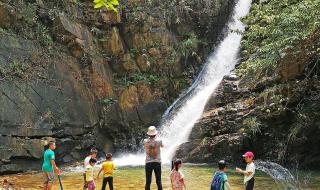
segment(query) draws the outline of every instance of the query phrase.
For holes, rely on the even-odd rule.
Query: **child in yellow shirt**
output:
[[[102,167],[98,174],[98,179],[100,174],[103,170],[103,177],[102,190],[105,190],[107,183],[109,184],[109,189],[112,190],[113,190],[113,173],[115,169],[115,165],[112,160],[112,155],[113,154],[110,153],[106,154],[106,160],[107,161],[103,162]]]

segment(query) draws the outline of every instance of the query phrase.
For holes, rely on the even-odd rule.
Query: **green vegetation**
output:
[[[305,39],[320,28],[320,0],[284,0],[280,1],[269,1],[262,3],[253,5],[252,8],[251,13],[242,20],[249,26],[247,30],[244,34],[244,38],[242,41],[242,45],[243,49],[242,53],[246,61],[241,66],[240,73],[246,73],[261,67],[272,68],[276,66],[279,60],[289,52],[300,51],[294,47],[299,43],[299,41]]]
[[[179,52],[186,58],[187,58],[191,55],[196,54],[197,48],[198,50],[198,45],[201,41],[199,40],[195,34],[191,34],[189,37],[179,43],[178,48]]]
[[[9,34],[6,29],[0,27],[0,34]]]
[[[22,14],[24,19],[28,25],[32,25],[36,22],[37,18],[36,9],[37,11],[37,6],[34,4],[31,3],[26,5],[22,7],[21,8]]]
[[[119,1],[117,0],[95,0],[93,1],[94,5],[94,8],[100,8],[104,7],[108,9],[110,9],[116,12],[118,12],[117,8],[115,8],[119,5]]]
[[[102,100],[103,105],[108,106],[109,106],[117,102],[118,101],[112,98],[106,98]]]
[[[260,97],[268,97],[266,96],[270,97],[268,98],[271,103],[280,104],[284,103],[289,100],[288,99],[287,94],[284,94],[284,92],[289,90],[290,87],[285,84],[278,84],[280,85],[275,85],[271,87],[267,88],[262,92],[260,93]]]
[[[158,7],[162,10],[164,19],[166,19],[167,23],[170,24],[178,24],[187,19],[187,18],[191,18],[190,13],[192,10],[191,6],[189,5],[190,3],[189,1],[185,1],[173,0],[169,1],[155,0],[149,0],[150,5],[153,7]]]
[[[54,43],[52,38],[49,32],[50,32],[48,28],[40,23],[37,23],[36,30],[36,34],[35,34],[38,41],[39,39],[40,44],[48,49],[52,49],[53,43]]]
[[[178,55],[176,51],[173,49],[171,53],[166,57],[165,62],[167,65],[173,65],[176,61]]]
[[[121,78],[115,81],[118,81],[116,82],[123,86],[129,86],[135,84],[139,82],[144,82],[150,84],[152,84],[160,80],[161,78],[160,76],[152,74],[140,73],[136,73],[132,76],[128,77],[126,76]]]
[[[254,136],[256,136],[257,133],[261,133],[261,128],[262,124],[258,121],[257,117],[247,117],[247,118],[243,120],[243,124],[247,129],[249,132],[250,133]]]
[[[148,49],[153,48],[159,49],[164,46],[161,41],[155,41],[155,42],[140,49],[136,48],[132,48],[130,49],[130,53],[133,58],[135,58],[140,54],[145,53],[143,52],[147,52]]]
[[[180,77],[182,78],[174,79],[173,78],[176,88],[178,89],[182,89],[180,90],[185,89],[190,85],[188,81],[185,77]]]

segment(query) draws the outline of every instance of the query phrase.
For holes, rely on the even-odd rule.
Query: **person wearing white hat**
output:
[[[161,149],[163,146],[162,140],[156,138],[157,134],[158,134],[157,130],[155,126],[150,126],[148,129],[147,135],[149,136],[148,138],[144,140],[144,146],[146,153],[146,166],[145,164],[146,179],[145,190],[150,190],[150,188],[152,177],[152,172],[154,171],[156,179],[156,183],[158,188],[158,190],[162,190],[161,173]]]

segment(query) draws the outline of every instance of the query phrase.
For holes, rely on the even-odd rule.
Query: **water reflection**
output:
[[[121,168],[115,172],[114,181],[115,185],[114,186],[116,190],[139,190],[144,189],[145,177],[143,167],[135,167],[133,168]],[[187,187],[188,190],[202,190],[209,189],[213,171],[212,167],[204,166],[184,166],[182,171],[185,174]],[[28,174],[24,174],[4,176],[0,177],[1,182],[5,179],[12,183],[17,190],[37,190],[42,188],[42,177],[41,173],[30,173]],[[61,176],[65,190],[78,190],[82,189],[83,179],[81,172],[63,172]],[[256,190],[279,190],[284,188],[279,187],[272,178],[261,172],[258,172],[255,178],[256,180]],[[229,180],[233,190],[243,190],[242,176],[234,173],[230,170],[228,173]],[[304,186],[303,189],[314,190],[319,189],[320,181],[320,174],[311,173],[311,181],[309,182],[308,187]],[[164,190],[170,190],[170,185],[168,175],[169,171],[169,167],[163,167],[163,182]],[[101,188],[102,179],[97,180],[97,189]],[[53,190],[59,189],[58,182],[56,179]],[[156,189],[154,178],[153,180],[152,189]]]

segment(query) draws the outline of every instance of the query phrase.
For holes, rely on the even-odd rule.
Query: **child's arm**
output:
[[[85,172],[83,173],[84,181],[86,184],[86,173]]]
[[[239,168],[236,168],[236,170],[237,172],[245,175],[246,176],[250,176],[253,172],[246,171]]]
[[[60,172],[57,166],[56,165],[55,161],[56,160],[52,159],[50,161],[54,169],[54,171],[58,176],[60,173]]]
[[[170,177],[172,189],[173,189],[173,182],[171,177]]]
[[[99,178],[100,174],[103,170],[103,168],[101,168],[98,173],[97,178]]]
[[[184,180],[184,177],[183,179],[182,177],[181,182],[183,185],[185,190],[187,190]]]
[[[186,190],[186,186],[184,180],[184,176],[179,170],[180,177],[180,181],[183,185],[185,190]]]
[[[225,183],[225,190],[231,190],[231,187],[229,183],[228,182],[227,180]]]

